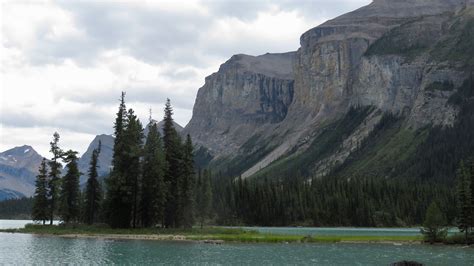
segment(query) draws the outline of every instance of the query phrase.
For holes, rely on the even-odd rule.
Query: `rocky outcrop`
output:
[[[193,117],[185,129],[185,133],[190,133],[196,143],[204,146],[209,149],[211,153],[221,155],[233,153],[238,149],[253,135],[257,132],[264,131],[285,119],[289,107],[293,100],[294,86],[292,69],[294,53],[287,53],[283,54],[267,54],[259,56],[236,55],[221,66],[218,72],[207,77],[204,86],[199,89],[193,112]]]
[[[316,132],[323,126],[340,118],[352,107],[375,106],[379,115],[367,118],[363,125],[345,139],[339,151],[314,164],[315,172],[322,175],[330,171],[331,166],[344,160],[356,147],[351,143],[363,141],[384,111],[406,117],[407,126],[415,129],[430,125],[451,126],[456,118],[457,109],[447,101],[468,75],[465,68],[438,55],[450,50],[462,49],[453,47],[463,39],[452,32],[461,32],[470,27],[474,0],[376,0],[369,5],[329,21],[304,33],[300,38],[301,48],[295,53],[290,53],[293,63],[293,67],[281,68],[281,63],[266,64],[271,55],[255,57],[241,55],[235,56],[221,66],[220,71],[206,78],[206,84],[199,90],[191,121],[186,129],[199,144],[208,148],[217,157],[223,156],[233,157],[244,152],[242,147],[256,134],[265,142],[265,147],[255,146],[260,150],[271,146],[271,151],[267,152],[241,173],[243,177],[251,176],[280,158],[304,151],[317,136]],[[265,84],[273,84],[265,87],[262,94],[262,80],[269,80]],[[274,60],[281,60],[281,55],[272,55]],[[265,101],[269,102],[269,108],[265,109]]]

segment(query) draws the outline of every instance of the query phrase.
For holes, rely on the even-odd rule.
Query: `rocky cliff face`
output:
[[[1,153],[0,154],[0,200],[11,198],[17,198],[26,196],[29,197],[33,195],[34,191],[35,180],[39,166],[43,158],[30,146],[24,145],[25,146],[16,147]]]
[[[289,118],[300,117],[302,112],[312,116],[316,119],[331,119],[335,115],[346,112],[352,104],[369,104],[397,112],[412,105],[417,93],[415,87],[419,87],[422,82],[423,67],[427,62],[423,60],[409,64],[402,60],[400,54],[406,51],[395,51],[392,57],[365,56],[368,49],[372,44],[389,34],[404,35],[384,42],[382,49],[391,49],[387,46],[412,48],[421,47],[440,38],[447,29],[446,21],[454,14],[460,11],[467,3],[463,0],[442,1],[438,0],[427,1],[423,0],[380,0],[360,9],[329,21],[303,34],[300,41],[302,46],[297,52],[295,68],[295,101],[290,110]],[[377,89],[366,90],[367,86]]]
[[[325,125],[343,117],[352,107],[375,106],[374,113],[368,116],[363,125],[349,135],[337,153],[315,163],[319,173],[327,173],[331,167],[345,160],[351,152],[357,148],[350,139],[356,139],[359,144],[365,139],[384,112],[406,117],[406,126],[415,129],[430,125],[451,126],[456,118],[457,108],[446,103],[469,74],[465,65],[472,61],[469,53],[462,55],[460,51],[470,51],[474,0],[377,0],[367,6],[329,21],[303,34],[300,39],[301,47],[296,53],[284,54],[294,61],[282,72],[281,63],[265,64],[270,55],[255,57],[239,55],[232,58],[222,66],[220,70],[206,79],[206,83],[199,91],[193,113],[193,117],[186,129],[198,143],[210,149],[216,156],[245,154],[252,136],[258,134],[260,141],[265,140],[265,146],[257,149],[271,149],[255,158],[253,164],[246,163],[247,169],[240,172],[244,177],[252,175],[279,159],[302,152],[317,138]],[[262,80],[269,80],[265,84],[272,84],[262,89]],[[270,109],[262,108],[266,101],[270,102]],[[264,68],[248,67],[261,64]],[[280,54],[272,57],[282,59]],[[274,95],[271,99],[265,95]]]
[[[241,147],[249,138],[257,132],[271,128],[285,118],[294,95],[293,64],[294,53],[286,53],[284,54],[267,54],[255,57],[246,55],[235,55],[220,67],[219,71],[206,78],[205,85],[199,89],[191,120],[185,129],[185,133],[191,133],[195,142],[206,147],[214,154],[220,155],[231,154]]]

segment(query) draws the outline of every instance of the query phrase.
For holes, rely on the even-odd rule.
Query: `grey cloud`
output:
[[[215,16],[226,17],[234,17],[246,21],[255,19],[259,12],[266,10],[270,7],[271,1],[263,0],[258,1],[252,0],[232,0],[228,1],[210,0],[203,0],[201,3],[208,7]]]
[[[123,49],[129,54],[145,62],[154,63],[169,61],[173,51],[177,49],[191,49],[196,42],[202,29],[206,28],[211,18],[195,14],[173,13],[139,7],[122,3],[106,2],[60,2],[61,7],[69,11],[73,14],[75,21],[81,29],[87,33],[87,40],[76,45],[78,49],[84,48],[87,53],[96,54],[104,49]],[[77,59],[87,59],[87,55],[79,54]],[[65,53],[66,56],[77,57],[75,53]],[[191,54],[188,62],[195,61]],[[76,49],[75,44],[70,42],[72,46]]]
[[[41,25],[37,33],[37,39],[34,48],[28,52],[31,62],[38,65],[52,63],[60,63],[65,59],[72,59],[82,65],[89,65],[94,64],[98,54],[106,50],[120,49],[140,60],[153,64],[164,62],[173,62],[201,67],[206,66],[208,59],[206,55],[215,55],[221,57],[226,57],[242,52],[238,47],[248,45],[247,39],[227,47],[220,47],[206,40],[205,32],[217,18],[228,17],[235,17],[243,21],[251,21],[257,17],[258,12],[269,10],[270,6],[277,6],[283,10],[295,10],[308,18],[333,17],[356,8],[362,4],[366,4],[370,0],[328,0],[312,1],[306,0],[256,1],[245,0],[239,1],[210,1],[204,0],[200,3],[211,12],[208,16],[197,13],[169,12],[132,5],[126,2],[68,1],[56,2],[59,6],[72,14],[77,25],[86,35],[81,37],[67,37],[57,40],[51,40],[46,37],[53,30],[49,24]],[[273,52],[274,44],[265,48],[245,49],[256,53]]]
[[[373,0],[318,0],[314,1],[302,0],[283,0],[279,2],[279,6],[284,10],[296,10],[301,14],[308,18],[317,19],[323,17],[330,19],[343,14],[354,10],[364,5],[368,4]]]
[[[189,110],[193,108],[195,98],[196,88],[190,87],[183,91],[179,91],[163,87],[148,85],[137,85],[124,88],[115,88],[111,90],[100,90],[99,88],[94,92],[85,94],[63,95],[57,97],[55,101],[59,101],[62,98],[71,101],[81,103],[93,103],[102,106],[118,105],[118,100],[122,91],[126,91],[126,101],[129,102],[156,103],[162,102],[164,107],[165,98],[169,98],[173,101],[173,105],[179,108]]]
[[[39,115],[35,115],[30,113],[20,112],[13,110],[2,110],[3,114],[1,123],[6,126],[23,128],[38,127],[48,127],[68,129],[75,132],[92,134],[105,133],[110,133],[112,130],[113,119],[112,121],[113,114],[109,115],[109,114],[100,113],[95,110],[72,112],[68,113],[61,117],[57,117],[54,119],[47,119]]]
[[[209,40],[205,34],[218,18],[233,17],[246,22],[254,20],[260,12],[269,10],[270,6],[275,5],[282,10],[297,11],[306,18],[317,19],[324,17],[330,18],[366,4],[368,0],[353,1],[349,0],[333,0],[311,1],[307,0],[257,1],[211,1],[203,0],[202,4],[212,13],[208,15],[161,11],[134,6],[125,3],[90,1],[66,1],[56,2],[59,6],[72,14],[77,25],[86,35],[78,37],[67,37],[57,40],[52,40],[47,37],[51,30],[50,25],[41,25],[36,33],[36,41],[33,49],[25,52],[32,64],[38,65],[60,63],[66,59],[72,59],[82,67],[96,64],[100,53],[109,50],[120,49],[126,54],[151,64],[170,63],[176,66],[176,70],[170,70],[162,74],[169,78],[172,85],[174,81],[185,80],[195,80],[198,73],[192,69],[183,68],[190,65],[197,68],[208,67],[218,59],[223,63],[234,54],[243,53],[257,55],[269,52],[287,52],[287,44],[267,43],[263,40],[241,40],[229,43],[224,40]],[[92,93],[80,93],[68,95],[57,95],[56,101],[63,97],[74,102],[92,103],[102,106],[117,106],[121,90],[127,91],[127,102],[138,102],[161,108],[166,98],[170,98],[175,108],[175,118],[182,123],[188,120],[194,103],[197,90],[205,80],[192,87],[175,90],[171,87],[156,87],[149,85],[112,88],[98,88]],[[16,112],[12,110],[2,110],[1,123],[13,127],[49,126],[66,128],[74,131],[94,134],[111,132],[114,113],[102,113],[94,110],[66,113],[63,117],[51,120],[32,114]]]

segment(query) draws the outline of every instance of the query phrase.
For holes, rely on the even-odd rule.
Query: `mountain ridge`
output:
[[[244,68],[232,70],[246,74],[239,76],[222,69],[208,77],[204,86],[200,88],[193,111],[193,116],[185,130],[192,135],[197,143],[205,147],[213,158],[209,165],[232,176],[250,177],[278,161],[288,160],[305,153],[324,133],[328,126],[343,118],[353,108],[368,106],[374,107],[359,124],[335,143],[337,150],[311,162],[312,175],[328,175],[336,165],[342,164],[364,141],[382,120],[386,112],[404,118],[403,127],[415,130],[427,127],[452,127],[457,120],[460,108],[447,102],[469,76],[469,65],[459,66],[463,60],[473,57],[469,53],[456,59],[446,56],[441,59],[440,55],[458,49],[459,44],[469,47],[469,38],[463,40],[462,36],[469,33],[469,24],[472,19],[473,1],[454,0],[398,1],[375,1],[366,6],[333,19],[303,33],[300,39],[301,47],[293,54],[293,70],[288,72],[293,74],[291,100],[286,106],[286,111],[282,119],[271,123],[265,123],[247,115],[249,109],[236,113],[234,101],[245,107],[250,101],[254,107],[263,104],[261,95],[262,85],[247,82],[259,73],[251,72]],[[231,95],[224,101],[231,104],[223,105],[221,98],[207,95]],[[212,112],[213,108],[219,108],[217,112]],[[249,99],[248,95],[258,95]],[[446,48],[439,47],[445,44]]]

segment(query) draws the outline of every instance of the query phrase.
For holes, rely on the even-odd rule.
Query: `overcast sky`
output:
[[[61,134],[61,147],[78,150],[82,154],[96,134],[112,134],[112,127],[121,91],[126,91],[127,106],[133,108],[143,121],[147,121],[149,107],[153,110],[154,119],[161,120],[164,103],[167,97],[171,99],[175,112],[175,120],[184,127],[190,120],[197,90],[203,85],[205,77],[217,71],[219,66],[234,54],[243,53],[257,56],[268,52],[286,52],[298,49],[300,34],[332,18],[367,4],[371,0],[357,0],[217,1],[149,1],[139,0],[119,1],[16,1],[1,1],[1,80],[0,151],[25,144],[32,145],[41,155],[50,157],[48,144],[55,130]]]

